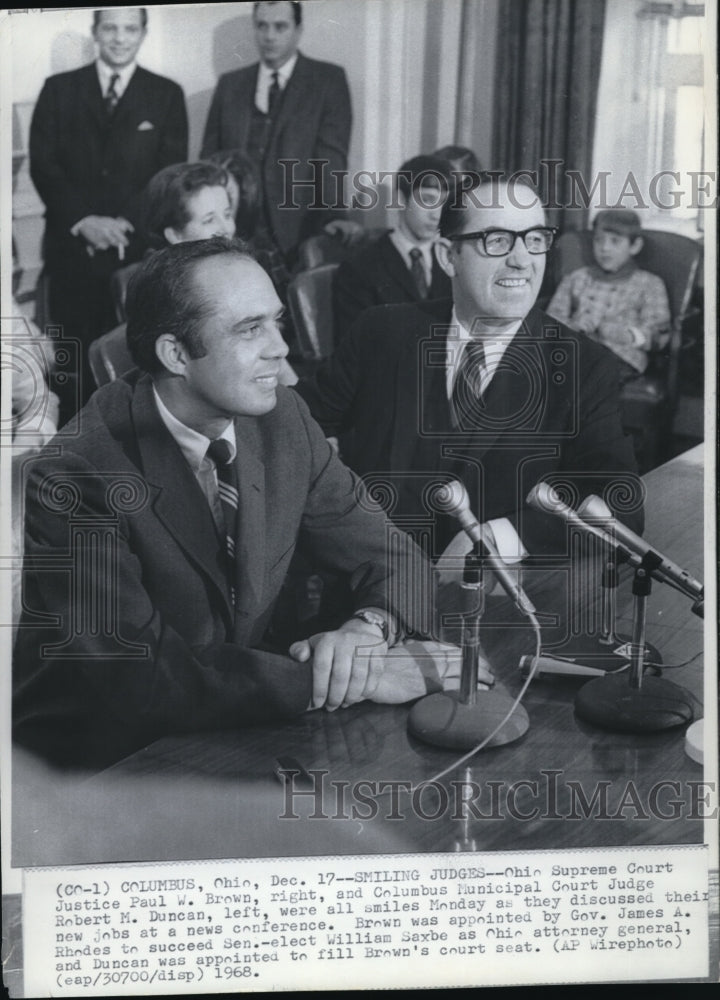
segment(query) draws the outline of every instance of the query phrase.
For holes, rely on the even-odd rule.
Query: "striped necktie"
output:
[[[411,265],[410,269],[418,292],[419,298],[423,299],[427,298],[429,290],[423,258],[422,250],[418,247],[413,247],[410,251]]]
[[[108,89],[105,96],[105,107],[107,115],[110,119],[112,117],[119,101],[119,96],[116,89],[120,77],[118,73],[113,73],[111,77]]]
[[[470,427],[477,427],[483,409],[482,396],[484,390],[485,366],[485,353],[483,343],[477,339],[472,339],[465,346],[452,393],[451,407],[456,426],[463,428]]]
[[[268,114],[271,118],[274,117],[280,95],[279,79],[279,75],[277,71],[272,73],[272,81],[268,91]]]
[[[231,447],[228,441],[222,438],[212,440],[207,450],[207,455],[215,463],[218,485],[218,493],[225,521],[225,547],[227,559],[226,568],[234,604],[235,548],[238,526],[238,492],[237,475]]]

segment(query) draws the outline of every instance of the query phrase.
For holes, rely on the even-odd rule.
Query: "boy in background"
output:
[[[620,361],[621,384],[643,373],[647,367],[649,351],[663,346],[671,318],[667,292],[663,281],[657,276],[637,267],[635,260],[643,245],[640,220],[636,212],[626,209],[612,209],[599,212],[593,223],[593,265],[580,268],[563,278],[547,309],[549,314],[606,346],[616,354]]]

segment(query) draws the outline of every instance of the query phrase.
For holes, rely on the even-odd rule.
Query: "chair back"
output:
[[[139,263],[132,263],[113,272],[110,279],[111,291],[116,319],[119,325],[127,321],[125,306],[128,284],[132,276],[139,267]]]
[[[98,387],[120,377],[135,367],[134,363],[127,346],[126,333],[126,325],[124,323],[93,341],[88,348],[88,361],[95,382]]]
[[[350,257],[360,248],[378,239],[388,231],[387,227],[365,229],[352,240],[345,241],[339,236],[322,233],[307,238],[299,245],[297,267],[298,271],[313,269],[326,264],[334,263],[338,264]]]
[[[339,265],[338,263],[329,263],[312,269],[299,272],[291,281],[288,287],[288,305],[301,352],[305,360],[318,361],[333,354],[335,340],[334,329],[332,285],[334,275]]]
[[[660,277],[666,286],[673,322],[681,320],[688,311],[702,251],[699,243],[689,238],[676,233],[649,229],[642,231],[643,247],[635,259],[639,267]],[[551,263],[556,287],[561,279],[576,269],[593,263],[592,245],[593,235],[592,230],[564,232],[558,239],[554,249]]]

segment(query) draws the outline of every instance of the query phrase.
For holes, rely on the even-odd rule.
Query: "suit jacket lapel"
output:
[[[265,468],[263,462],[258,458],[257,425],[254,418],[236,418],[235,425],[237,453],[236,459],[239,497],[238,516],[238,535],[236,551],[237,590],[239,597],[237,614],[245,618],[254,616],[261,601],[264,587],[266,537],[265,514]]]
[[[400,471],[417,467],[418,448],[435,455],[439,450],[437,435],[442,433],[449,413],[447,402],[443,403],[447,333],[451,307],[443,302],[440,308],[428,312],[429,324],[425,327],[426,335],[422,337],[408,336],[398,359],[397,388],[390,458],[391,469]],[[433,326],[438,331],[432,334]]]
[[[524,422],[531,414],[538,391],[545,392],[544,363],[539,350],[539,342],[524,320],[521,326],[507,347],[496,371],[483,396],[481,425],[473,436],[477,445],[473,449],[473,455],[479,457],[493,447],[500,435],[532,433],[531,429],[525,430]]]
[[[132,76],[117,106],[113,119],[113,126],[132,114],[140,102],[144,103],[145,89],[143,77],[145,72],[142,68],[138,66]],[[161,123],[152,123],[157,126]]]
[[[306,60],[300,53],[294,70],[288,81],[283,93],[279,111],[273,127],[273,136],[278,137],[288,121],[294,121],[297,128],[297,122],[302,119],[304,107],[308,99],[310,76]],[[257,73],[255,79],[255,86],[257,82]]]
[[[89,114],[101,127],[105,127],[107,123],[107,118],[102,91],[96,67],[94,63],[84,68],[84,77],[81,84],[82,92],[81,99]]]
[[[226,576],[217,558],[219,549],[218,538],[210,507],[197,481],[174,439],[160,419],[154,402],[151,379],[145,377],[137,385],[132,404],[133,418],[143,472],[151,490],[153,510],[194,564],[213,582],[229,624],[232,619]]]

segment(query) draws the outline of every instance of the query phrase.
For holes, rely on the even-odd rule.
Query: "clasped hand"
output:
[[[388,704],[400,704],[416,699],[430,692],[458,688],[462,655],[458,647],[433,641],[412,640],[389,649],[374,627],[353,619],[336,631],[320,633],[290,646],[290,655],[299,662],[313,661],[313,695],[310,708],[326,708],[330,711],[365,700]]]
[[[113,248],[117,248],[120,260],[124,260],[124,251],[128,244],[127,234],[133,232],[133,225],[127,219],[92,215],[82,220],[77,230],[92,250],[105,250]]]

